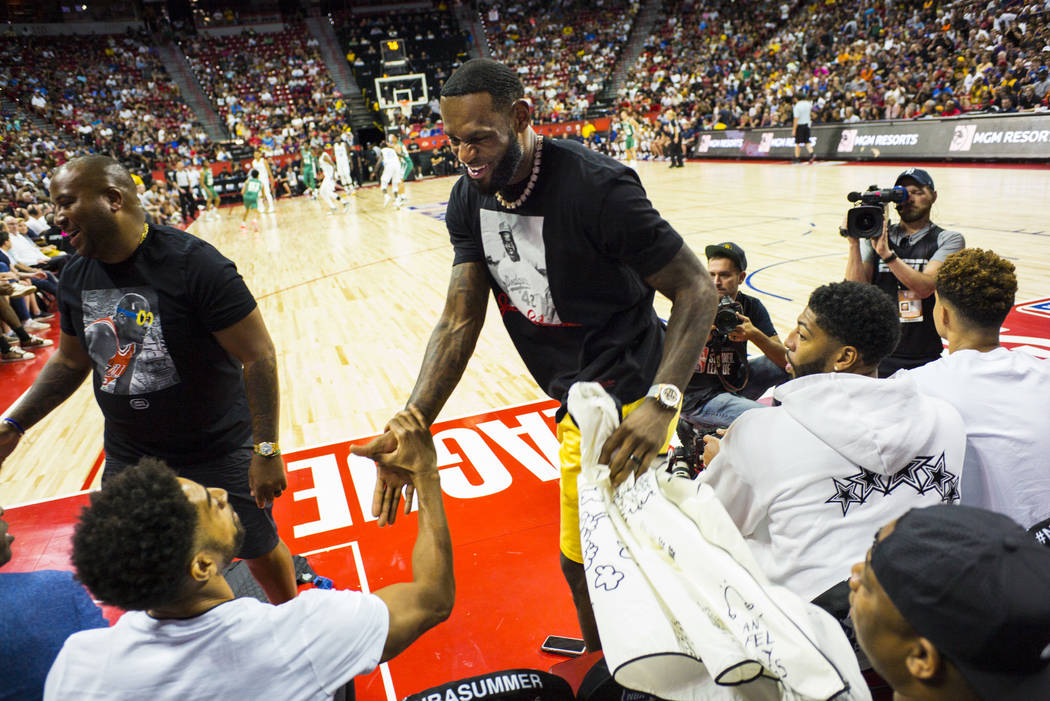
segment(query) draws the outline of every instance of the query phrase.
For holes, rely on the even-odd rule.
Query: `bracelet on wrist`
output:
[[[891,252],[891,254],[885,258],[881,258],[882,262],[888,264],[898,259],[896,252]]]
[[[11,418],[4,418],[3,422],[8,424],[12,426],[18,433],[21,437],[25,434],[25,430],[20,423],[15,420]]]

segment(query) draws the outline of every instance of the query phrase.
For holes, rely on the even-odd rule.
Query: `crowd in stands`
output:
[[[243,139],[271,154],[295,152],[302,134],[337,129],[346,125],[346,106],[334,85],[318,49],[318,43],[303,24],[295,24],[278,33],[258,34],[251,30],[232,36],[199,35],[182,40],[182,48],[198,80],[226,125],[231,137]]]
[[[1050,2],[985,3],[962,0],[945,4],[911,0],[889,3],[849,0],[843,2],[763,3],[700,2],[681,1],[665,5],[666,19],[651,33],[633,76],[621,91],[621,105],[641,114],[668,107],[676,107],[692,128],[740,128],[790,125],[792,99],[801,93],[813,103],[816,123],[949,116],[978,112],[1008,112],[1046,110],[1050,84],[1045,67],[1050,61]]]
[[[517,71],[534,105],[535,118],[542,123],[581,119],[602,89],[613,70],[629,34],[638,10],[638,3],[600,0],[596,3],[568,0],[552,3],[535,0],[528,0],[510,5],[495,3],[481,11],[493,58],[510,66]]]
[[[75,41],[55,41],[54,37],[12,37],[0,44],[0,79],[5,95],[55,129],[53,136],[66,135],[69,141],[95,151],[111,153],[118,157],[132,156],[153,158],[186,157],[207,143],[207,137],[202,129],[193,123],[193,113],[182,100],[177,88],[156,56],[145,35],[130,33],[126,35],[77,36]]]

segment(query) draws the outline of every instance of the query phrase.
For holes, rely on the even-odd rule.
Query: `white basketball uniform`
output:
[[[340,181],[345,187],[352,188],[352,181],[348,148],[347,143],[340,141],[334,146],[336,167]]]
[[[274,201],[271,190],[271,186],[269,176],[269,172],[265,158],[257,158],[252,160],[251,168],[257,170],[259,174],[258,178],[262,185],[262,197],[267,201],[269,210],[274,210]]]
[[[335,183],[334,167],[331,158],[327,152],[323,152],[319,160],[319,164],[323,174],[324,178],[319,188],[318,195],[330,208],[334,208],[334,201],[336,182]]]
[[[394,148],[387,146],[382,148],[381,153],[383,166],[383,170],[381,178],[381,189],[391,186],[395,190],[402,181],[402,167],[400,158]]]

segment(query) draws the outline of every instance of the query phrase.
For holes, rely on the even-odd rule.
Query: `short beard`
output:
[[[521,162],[524,154],[516,136],[512,133],[511,140],[505,153],[493,168],[488,184],[483,186],[476,179],[468,178],[469,182],[483,195],[493,195],[507,186]]]
[[[824,373],[825,364],[822,359],[801,365],[797,365],[791,362],[791,377],[794,379],[811,375]]]

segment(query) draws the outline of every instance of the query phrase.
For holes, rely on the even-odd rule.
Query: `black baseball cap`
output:
[[[922,186],[928,187],[932,190],[935,190],[933,179],[927,171],[919,168],[908,168],[899,175],[895,182],[895,186],[899,186],[902,180],[909,179],[913,180]]]
[[[747,267],[746,257],[743,249],[733,242],[725,242],[715,245],[709,245],[705,248],[705,252],[707,259],[718,257],[728,258],[734,262],[740,271],[745,271]]]
[[[938,505],[909,511],[899,519],[893,531],[872,548],[870,566],[885,593],[918,634],[930,640],[942,655],[949,659],[982,699],[1001,701],[1026,701],[1050,698],[1050,548],[1040,544],[1016,522],[1002,514],[967,506]]]

